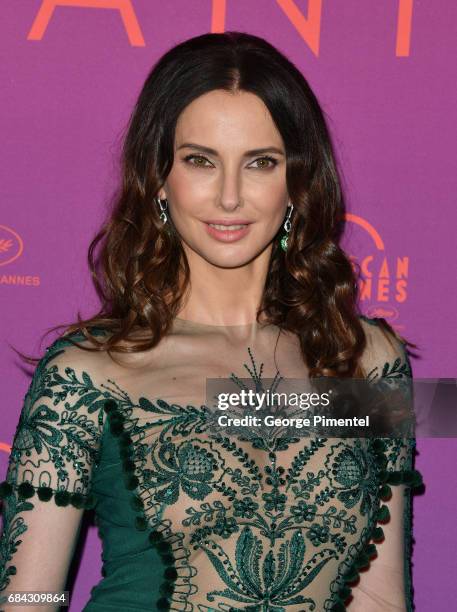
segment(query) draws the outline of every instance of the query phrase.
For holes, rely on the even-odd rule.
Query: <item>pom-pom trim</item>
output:
[[[134,446],[132,438],[129,432],[125,430],[126,418],[121,412],[115,400],[107,400],[103,405],[109,421],[110,432],[118,439],[120,457],[122,461],[122,467],[124,474],[124,480],[126,488],[132,491],[130,502],[131,506],[138,514],[135,518],[135,527],[140,531],[147,531],[148,523],[144,511],[144,503],[141,497],[137,494],[136,489],[140,482],[135,473],[136,466],[134,460]],[[159,588],[160,596],[156,603],[156,608],[160,610],[169,610],[171,606],[171,599],[174,592],[178,573],[174,565],[175,561],[172,546],[166,539],[161,531],[153,528],[148,535],[149,542],[156,550],[160,556],[164,567],[163,580]]]
[[[420,487],[423,483],[422,474],[417,470],[408,470],[386,471],[388,460],[386,453],[386,446],[383,440],[376,438],[372,443],[372,448],[375,453],[375,461],[379,468],[378,477],[379,483],[379,502],[376,514],[376,520],[364,546],[344,575],[344,583],[335,596],[331,612],[344,612],[347,608],[345,603],[351,594],[350,584],[358,580],[359,576],[359,570],[364,568],[369,567],[372,557],[377,554],[377,548],[373,542],[381,542],[384,538],[384,531],[377,523],[383,523],[389,520],[390,514],[388,506],[381,505],[381,501],[385,501],[391,498],[392,492],[390,485],[404,484],[413,489]]]
[[[0,483],[0,499],[6,499],[11,496],[17,491],[18,498],[22,501],[33,498],[36,494],[41,501],[49,501],[53,498],[56,505],[64,507],[70,505],[80,509],[89,509],[94,508],[96,504],[96,500],[93,493],[85,494],[78,492],[71,493],[65,490],[55,490],[47,486],[40,486],[36,487],[27,481],[19,484],[12,484],[6,480]]]

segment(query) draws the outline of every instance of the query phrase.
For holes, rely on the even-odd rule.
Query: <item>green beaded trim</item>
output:
[[[27,499],[33,498],[36,494],[41,501],[48,501],[53,498],[57,506],[66,506],[71,505],[79,509],[90,509],[95,507],[96,501],[95,496],[91,493],[85,495],[79,492],[71,493],[65,490],[55,490],[46,486],[42,486],[36,487],[28,482],[24,482],[18,485],[13,485],[6,480],[0,483],[0,499],[6,499],[14,494],[15,489],[17,491],[18,497],[21,501]]]
[[[135,527],[142,532],[148,529],[148,524],[144,512],[144,502],[136,492],[139,480],[135,474],[134,449],[133,441],[128,431],[124,427],[127,418],[122,414],[114,400],[105,400],[104,407],[109,423],[110,431],[118,440],[120,456],[122,460],[126,489],[133,491],[130,501],[131,507],[139,514],[135,519]],[[149,542],[158,552],[165,567],[163,575],[164,579],[159,588],[161,596],[155,603],[158,610],[169,610],[171,605],[171,598],[174,592],[178,573],[175,567],[175,559],[172,546],[166,539],[163,533],[156,529],[152,529],[148,536]]]
[[[369,541],[380,542],[384,539],[384,531],[377,523],[386,523],[390,518],[390,513],[387,505],[379,505],[377,510],[375,523],[367,540],[359,555],[354,559],[350,567],[343,576],[344,583],[336,595],[330,612],[344,612],[347,608],[345,603],[351,594],[352,588],[348,585],[358,580],[359,570],[370,566],[371,558],[377,554],[376,545]],[[388,461],[386,454],[386,444],[380,439],[374,439],[373,444],[373,449],[376,455],[376,462],[380,468],[379,475],[380,486],[379,491],[379,504],[390,499],[392,495],[391,485],[405,484],[413,489],[420,487],[423,483],[421,473],[417,470],[409,470],[387,471],[386,468]]]

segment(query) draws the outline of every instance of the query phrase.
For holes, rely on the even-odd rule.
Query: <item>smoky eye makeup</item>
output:
[[[203,155],[197,154],[189,154],[183,157],[183,161],[190,164],[191,165],[199,167],[209,167],[204,164],[200,163],[191,163],[191,160],[197,159],[198,160],[202,160],[206,162],[210,161]]]
[[[278,160],[271,156],[267,155],[263,155],[252,161],[249,165],[254,164],[260,161],[264,161],[268,162],[268,165],[258,166],[254,166],[254,169],[265,170],[271,169],[278,165]],[[206,163],[210,161],[203,155],[194,153],[186,155],[182,158],[184,162],[196,167],[207,168],[212,167],[202,163],[194,163],[192,160],[196,159],[205,161]]]
[[[259,161],[267,161],[271,164],[268,166],[264,166],[265,170],[266,169],[272,168],[278,165],[278,161],[277,159],[273,157],[268,155],[264,155],[264,156],[258,158],[252,163],[255,163]]]

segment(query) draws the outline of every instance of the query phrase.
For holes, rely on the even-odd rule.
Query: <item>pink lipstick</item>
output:
[[[216,239],[222,242],[234,242],[242,238],[248,234],[251,222],[241,219],[219,220],[213,219],[215,220],[209,220],[205,222],[206,227],[209,234]]]

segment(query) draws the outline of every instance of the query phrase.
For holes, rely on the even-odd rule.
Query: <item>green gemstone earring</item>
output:
[[[289,203],[288,207],[290,207],[289,210],[287,217],[284,223],[284,229],[286,233],[281,239],[280,244],[283,250],[286,251],[288,246],[287,241],[288,243],[288,235],[291,229],[291,223],[290,218],[293,208],[293,204]]]

